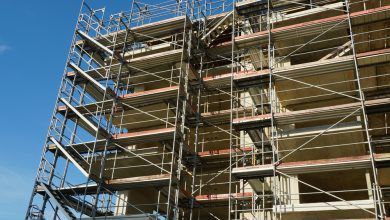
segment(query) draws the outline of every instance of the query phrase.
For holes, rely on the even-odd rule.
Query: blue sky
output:
[[[0,65],[1,83],[0,90],[2,97],[0,112],[0,146],[1,150],[0,157],[0,219],[14,220],[23,219],[31,192],[40,157],[61,77],[64,67],[80,5],[81,0],[41,0],[37,1],[19,0],[1,0],[0,7]],[[111,0],[110,2],[119,8],[130,4],[130,0]]]

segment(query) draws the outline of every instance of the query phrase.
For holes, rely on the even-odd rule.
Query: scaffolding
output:
[[[278,219],[386,219],[390,216],[390,118],[390,36],[390,0],[170,0],[157,2],[133,0],[119,13],[92,2],[82,2],[55,107],[52,116],[25,220],[60,219],[254,219],[259,220]]]

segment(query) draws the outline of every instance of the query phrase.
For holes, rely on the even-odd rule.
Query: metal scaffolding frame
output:
[[[243,0],[169,0],[153,4],[137,0],[130,1],[130,10],[117,13],[108,12],[108,8],[91,6],[83,0],[37,175],[25,219],[113,219],[123,217],[142,219],[287,219],[312,218],[327,219],[331,216],[348,219],[359,218],[386,219],[390,205],[390,180],[385,174],[390,167],[388,113],[390,109],[389,89],[390,85],[390,51],[388,47],[390,32],[390,2],[383,0],[272,0],[263,1]],[[344,184],[333,175],[343,175]]]

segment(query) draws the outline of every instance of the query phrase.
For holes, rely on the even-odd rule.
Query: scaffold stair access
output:
[[[233,18],[234,11],[231,11],[222,16],[222,18],[214,18],[214,20],[209,24],[211,27],[207,29],[206,28],[207,34],[206,32],[202,38],[201,38],[208,47],[213,41],[214,41],[223,33],[230,27],[232,26]]]
[[[62,212],[63,216],[64,214],[67,219],[76,219],[76,218],[66,205],[64,201],[64,198],[61,198],[60,194],[59,194],[49,188],[51,187],[46,185],[47,184],[42,183],[40,186],[45,192],[53,201]]]

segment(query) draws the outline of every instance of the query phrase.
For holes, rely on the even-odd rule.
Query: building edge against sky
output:
[[[216,0],[170,0],[153,4],[132,0],[130,9],[115,14],[108,11],[115,1],[107,1],[107,8],[88,2],[82,4],[41,160],[25,219],[309,219],[386,219],[390,214],[390,141],[389,136],[390,88],[390,0]]]

